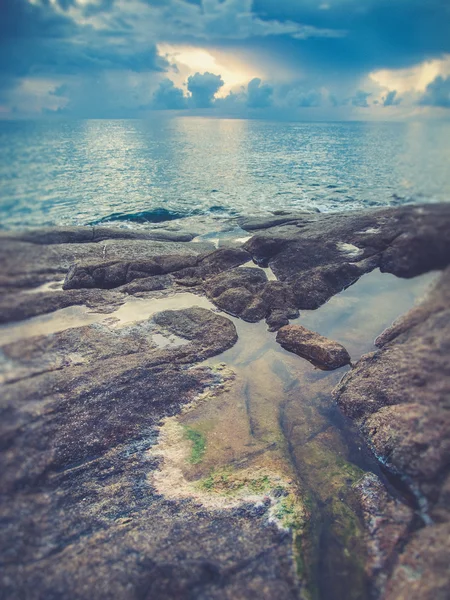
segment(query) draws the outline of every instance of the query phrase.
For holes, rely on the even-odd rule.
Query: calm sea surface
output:
[[[0,223],[3,228],[25,226],[86,224],[118,219],[122,225],[145,226],[171,218],[195,215],[198,222],[213,229],[221,226],[228,217],[261,213],[273,210],[316,207],[323,211],[414,202],[450,201],[450,123],[289,123],[184,117],[143,120],[34,121],[0,121]]]

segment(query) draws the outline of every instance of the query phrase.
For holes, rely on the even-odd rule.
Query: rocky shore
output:
[[[47,599],[296,598],[316,600],[329,598],[319,572],[307,564],[312,551],[316,510],[308,498],[314,485],[322,488],[313,495],[336,525],[336,555],[353,556],[348,581],[360,583],[344,597],[401,600],[445,599],[449,590],[450,488],[450,369],[450,205],[436,204],[334,214],[282,213],[263,218],[241,219],[238,224],[252,236],[242,245],[234,243],[217,248],[186,231],[140,231],[102,227],[64,227],[0,233],[0,267],[1,485],[0,512],[2,521],[0,598]],[[257,422],[250,413],[249,426],[252,443],[235,472],[213,470],[206,476],[200,468],[205,454],[205,431],[186,426],[162,454],[154,453],[170,420],[214,398],[219,406],[228,393],[242,399],[244,410],[250,393],[231,370],[210,364],[238,344],[237,324],[243,321],[256,331],[258,321],[265,321],[268,339],[293,353],[286,364],[306,370],[299,389],[285,386],[286,408],[272,417],[284,432],[295,424],[305,446],[268,435],[270,405]],[[377,337],[375,350],[350,365],[349,352],[340,344],[302,326],[302,311],[313,311],[375,269],[406,279],[436,270],[440,275],[426,298]],[[324,414],[332,408],[331,385],[335,401],[376,467],[365,471],[350,464]],[[308,393],[307,381],[322,394],[322,414],[313,418],[292,413],[296,398]],[[174,474],[183,460],[192,479],[183,495],[171,494],[160,480],[171,460]],[[275,448],[290,463],[283,467],[278,457],[256,471],[250,468],[257,453],[270,453]],[[307,361],[326,369],[343,368],[324,381]],[[330,469],[328,487],[310,469]],[[258,348],[252,348],[251,359],[258,366]],[[264,386],[256,392],[264,402]],[[324,462],[323,448],[331,454]]]

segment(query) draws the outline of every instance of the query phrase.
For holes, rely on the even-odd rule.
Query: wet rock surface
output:
[[[213,246],[209,243],[199,242],[159,241],[154,239],[151,233],[133,232],[128,230],[100,228],[57,228],[50,230],[30,230],[26,232],[1,232],[0,237],[0,257],[1,261],[0,280],[0,291],[5,292],[36,287],[47,282],[65,278],[68,270],[72,265],[86,261],[93,263],[120,261],[129,263],[136,260],[147,260],[152,257],[167,255],[195,256],[213,250]]]
[[[198,363],[233,346],[238,336],[229,318],[201,308],[163,311],[135,322],[103,321],[1,344],[0,367],[3,383],[0,405],[2,494],[0,500],[2,566],[0,597],[104,599],[237,598],[308,598],[302,580],[309,568],[298,564],[298,550],[313,555],[305,531],[329,544],[328,568],[337,574],[336,597],[345,597],[350,578],[356,584],[348,598],[356,598],[369,581],[374,596],[391,600],[445,597],[448,586],[448,525],[450,521],[449,432],[450,272],[448,268],[430,296],[377,338],[378,351],[363,357],[336,388],[337,403],[357,427],[382,466],[403,482],[399,491],[349,465],[344,442],[324,417],[331,410],[324,393],[306,410],[315,415],[314,427],[297,413],[299,399],[310,391],[278,385],[283,408],[264,406],[266,390],[274,376],[271,371],[257,388],[243,388],[244,399],[254,393],[284,433],[294,429],[300,445],[283,450],[313,490],[330,523],[328,533],[318,519],[292,532],[274,524],[268,500],[226,509],[206,507],[192,499],[169,499],[157,491],[153,477],[162,463],[150,450],[156,445],[163,419],[179,414],[188,403],[225,385],[220,373]],[[160,299],[188,290],[211,300],[221,310],[252,324],[264,319],[283,347],[330,369],[350,363],[347,351],[337,343],[288,322],[303,310],[314,309],[376,267],[404,278],[447,266],[450,260],[450,205],[427,205],[340,214],[292,213],[242,221],[240,225],[255,234],[244,246],[214,249],[210,243],[188,241],[194,236],[186,232],[140,231],[102,227],[52,228],[0,234],[0,313],[2,326],[77,306],[107,315],[133,298]],[[280,432],[272,436],[266,415],[248,414],[251,434],[269,448],[279,443]],[[320,391],[323,372],[315,370],[311,380]],[[342,543],[349,554],[344,565],[341,561]],[[273,368],[279,375],[285,367],[275,361]],[[268,264],[278,280],[268,279]],[[364,564],[364,543],[369,555]]]
[[[259,227],[259,231],[241,248],[226,247],[213,251],[210,244],[159,240],[173,239],[173,232],[147,232],[98,227],[45,229],[0,234],[0,257],[2,261],[0,286],[6,297],[2,304],[7,312],[17,289],[25,289],[63,278],[65,290],[128,288],[122,290],[128,293],[166,289],[171,286],[190,288],[206,293],[218,307],[251,323],[267,318],[269,328],[274,330],[287,320],[298,317],[298,309],[316,309],[331,297],[356,281],[364,274],[376,268],[403,277],[410,277],[434,269],[444,268],[450,262],[450,208],[446,205],[426,205],[332,214],[304,213],[289,213],[258,220],[246,219],[240,224],[252,231]],[[278,281],[265,281],[262,273],[242,266],[252,260],[263,267],[269,264]],[[34,314],[30,308],[25,314]],[[240,271],[228,272],[239,267]]]
[[[363,274],[378,267],[384,272],[392,273],[401,277],[412,277],[432,269],[444,268],[450,262],[450,205],[413,206],[331,214],[307,214],[256,233],[244,246],[258,264],[268,264],[279,280],[288,283],[295,295],[297,308],[312,309],[318,307],[333,295],[351,284]],[[244,221],[242,227],[247,227]]]
[[[353,486],[362,514],[365,527],[365,539],[368,550],[368,556],[365,567],[367,575],[372,583],[372,589],[377,597],[382,595],[393,566],[396,560],[398,549],[403,542],[410,536],[414,515],[413,509],[407,504],[392,496],[377,476],[372,473],[368,473]]]
[[[17,232],[2,232],[2,240],[15,240],[45,245],[67,243],[84,243],[99,242],[104,240],[117,239],[148,240],[180,242],[189,242],[197,235],[193,233],[178,231],[167,231],[161,230],[143,231],[105,227],[81,227],[50,227],[38,228]]]
[[[357,423],[370,448],[387,469],[404,480],[416,500],[417,508],[421,514],[420,531],[408,536],[406,546],[397,548],[400,553],[386,588],[386,598],[413,598],[444,597],[443,568],[441,561],[445,555],[447,561],[450,554],[449,541],[444,542],[440,527],[448,527],[450,515],[443,507],[448,496],[448,473],[450,466],[450,420],[449,416],[450,378],[449,363],[450,341],[450,272],[448,268],[424,301],[413,309],[377,338],[378,351],[363,357],[344,378],[335,391],[337,401],[342,410]],[[429,552],[422,549],[417,553],[421,539],[429,539]]]
[[[447,522],[426,527],[414,533],[405,547],[393,571],[386,588],[384,597],[388,600],[407,598],[413,600],[429,600],[436,599],[443,600],[448,597],[449,581],[448,567],[449,555],[450,523]]]
[[[278,330],[276,339],[278,343],[287,350],[305,358],[320,368],[332,370],[346,365],[350,363],[350,357],[346,349],[341,345],[324,337],[319,334],[299,325],[287,325]]]
[[[230,320],[201,308],[161,312],[152,321],[114,329],[102,324],[80,327],[3,346],[2,353],[9,360],[10,383],[4,386],[1,404],[2,440],[2,493],[0,509],[2,520],[2,597],[46,598],[55,597],[88,598],[236,598],[247,588],[262,597],[296,598],[296,576],[290,559],[291,547],[289,536],[267,523],[264,507],[255,512],[253,505],[236,511],[208,510],[189,501],[167,501],[152,489],[152,474],[159,462],[147,452],[156,441],[161,418],[172,415],[199,394],[220,384],[220,377],[204,367],[191,367],[197,361],[220,353],[236,343],[236,330]],[[161,350],[151,339],[155,331],[184,337],[189,343]]]

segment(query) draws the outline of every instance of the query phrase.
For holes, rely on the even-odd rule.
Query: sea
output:
[[[186,117],[156,117],[146,120],[0,120],[0,229],[62,225],[113,225],[123,227],[197,229],[200,233],[225,230],[242,216],[267,214],[274,211],[312,209],[325,212],[450,200],[450,121],[308,123]]]

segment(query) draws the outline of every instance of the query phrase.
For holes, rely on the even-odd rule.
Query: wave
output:
[[[219,205],[213,205],[205,210],[197,209],[193,209],[189,211],[184,211],[170,210],[159,207],[154,209],[129,213],[114,213],[107,215],[87,224],[90,225],[96,225],[111,222],[119,222],[148,223],[159,223],[171,221],[197,215],[203,215],[219,213],[230,216],[234,216],[239,213],[235,210]]]
[[[113,213],[92,222],[88,225],[95,225],[107,222],[122,222],[127,221],[137,223],[158,223],[170,221],[183,218],[197,214],[200,212],[196,210],[188,212],[184,212],[168,210],[164,208],[155,208],[155,209],[130,213]]]

